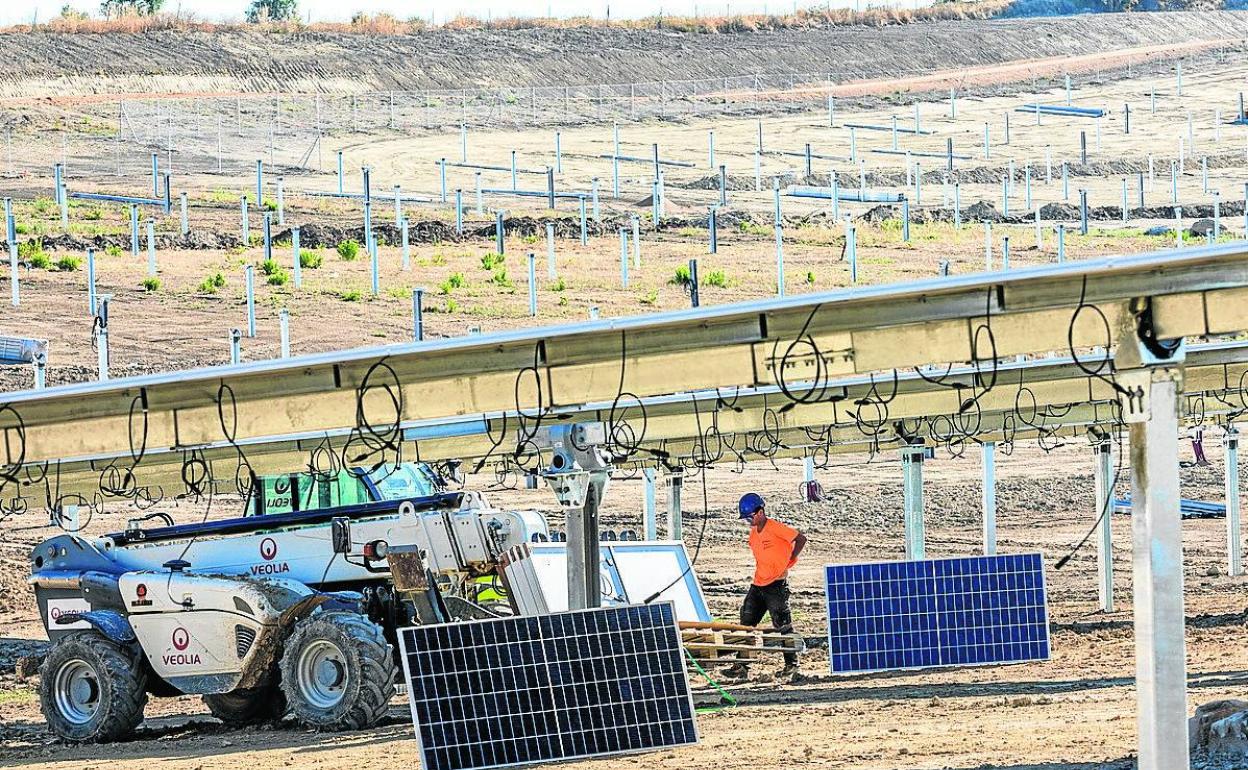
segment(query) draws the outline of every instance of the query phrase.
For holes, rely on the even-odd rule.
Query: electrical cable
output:
[[[1123,465],[1123,455],[1121,443],[1121,433],[1116,440],[1118,444],[1118,459],[1112,480],[1106,492],[1106,496],[1102,509],[1094,523],[1088,531],[1075,545],[1068,553],[1056,562],[1055,569],[1060,570],[1076,555],[1104,523],[1106,518],[1113,509],[1115,500],[1115,491],[1119,482]]]
[[[703,506],[703,512],[702,521],[692,558],[687,568],[667,585],[644,600],[642,604],[650,604],[662,594],[684,579],[694,568],[699,558],[709,520],[709,501],[707,489],[705,468],[701,475],[701,487]],[[695,419],[695,423],[701,437],[701,418],[695,397],[693,399]]]

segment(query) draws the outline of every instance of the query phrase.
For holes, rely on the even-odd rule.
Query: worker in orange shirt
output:
[[[750,522],[749,543],[756,565],[752,583],[744,600],[740,613],[740,621],[743,625],[757,626],[765,614],[769,614],[774,628],[783,633],[793,633],[791,610],[789,605],[790,591],[787,582],[787,573],[796,563],[807,542],[806,536],[798,530],[767,516],[764,499],[758,493],[748,493],[739,500],[739,517]],[[785,673],[795,673],[797,666],[796,653],[785,653]],[[739,674],[744,672],[738,668],[734,673]]]

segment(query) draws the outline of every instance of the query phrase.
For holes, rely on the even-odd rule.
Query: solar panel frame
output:
[[[1042,553],[1025,553],[825,566],[825,606],[828,616],[829,668],[834,674],[854,674],[954,666],[1001,665],[1048,661],[1051,655],[1047,590]],[[877,614],[846,619],[845,623],[861,622],[866,628],[855,633],[837,633],[837,624],[842,618],[835,603],[876,602]],[[852,597],[834,597],[833,570],[860,570],[866,579],[836,584],[857,586]],[[1019,622],[971,625],[954,620],[984,620],[984,613],[1000,610],[1024,613]],[[983,636],[985,630],[1024,629],[1036,632],[1038,639],[1017,639],[1013,630],[1008,641]],[[928,594],[887,590],[901,587],[901,581],[930,581]],[[1003,588],[1000,572],[982,570],[983,565],[993,562],[1023,565],[1007,575]],[[1012,645],[1029,645],[1026,655],[990,656],[992,647],[1003,648]],[[1022,591],[1023,606],[1000,606],[1001,592]],[[984,583],[975,590],[945,590],[959,581],[966,584]],[[854,640],[862,649],[843,652],[838,640]],[[1010,575],[1020,575],[1021,585],[1011,585]],[[849,665],[851,660],[860,662],[865,658],[869,665]],[[902,644],[879,644],[901,638]],[[984,608],[983,596],[991,606]],[[1021,654],[1022,647],[1011,650]]]
[[[700,740],[673,602],[667,601],[644,605],[627,605],[522,617],[495,618],[399,629],[398,637],[412,720],[424,770],[478,770],[647,752],[697,744]],[[413,678],[413,654],[426,655],[437,670]],[[622,651],[603,643],[607,635],[626,636],[631,650]],[[414,650],[418,634],[437,635],[437,646]],[[429,687],[446,687],[453,695],[426,695]],[[640,625],[626,627],[617,620],[629,613]],[[478,715],[477,706],[488,701],[492,710]],[[432,713],[436,708],[437,720],[422,719],[421,710]],[[624,708],[631,708],[634,721],[628,722]],[[510,669],[511,681],[500,669]]]

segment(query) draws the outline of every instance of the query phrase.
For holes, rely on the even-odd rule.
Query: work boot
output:
[[[783,680],[787,680],[791,683],[796,683],[802,680],[802,678],[797,661],[788,661],[777,675],[777,679]]]

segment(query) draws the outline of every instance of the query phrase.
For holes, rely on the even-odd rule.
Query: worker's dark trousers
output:
[[[772,626],[778,631],[785,633],[793,633],[792,618],[789,604],[790,592],[786,580],[781,579],[765,586],[751,585],[743,603],[740,614],[740,624],[757,627],[766,613],[770,615]],[[797,659],[795,653],[785,653],[784,658],[786,664],[795,664]]]

